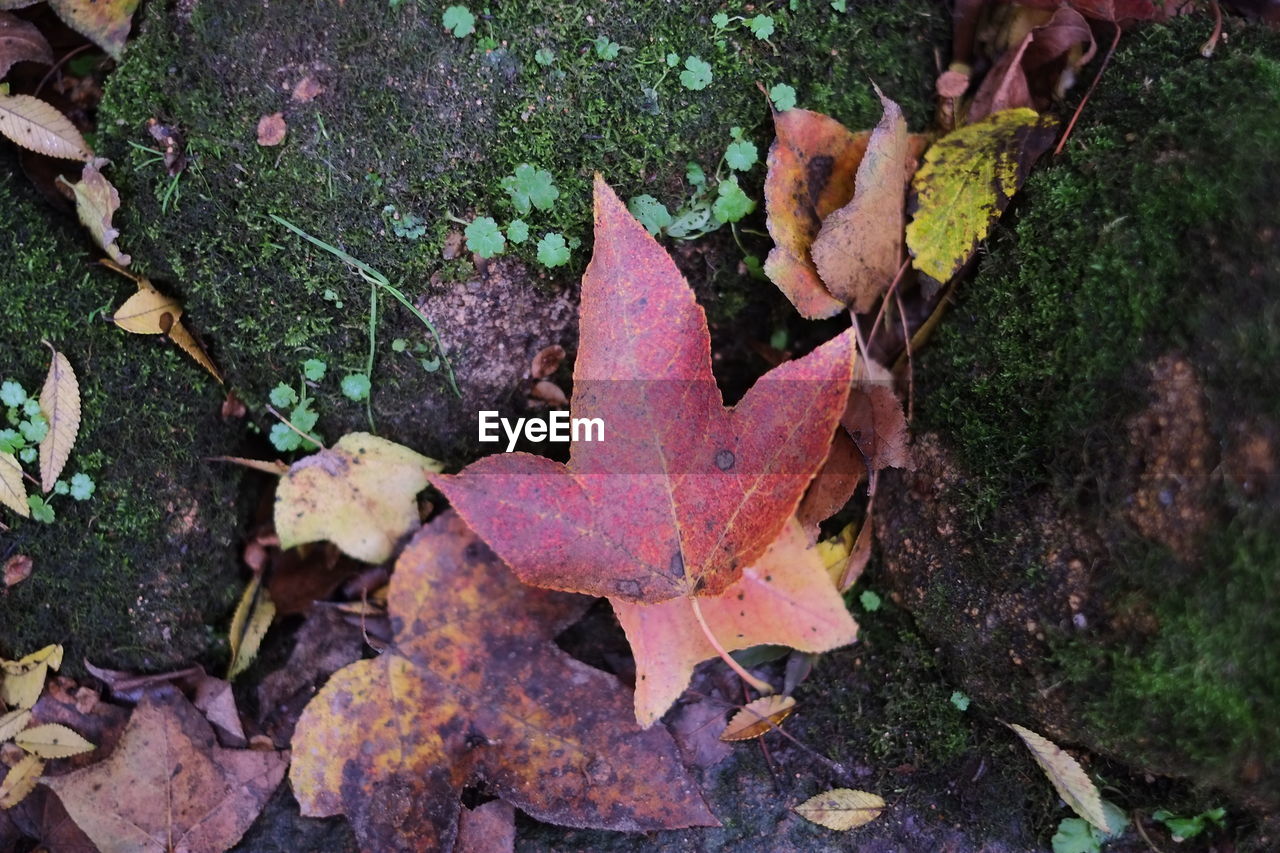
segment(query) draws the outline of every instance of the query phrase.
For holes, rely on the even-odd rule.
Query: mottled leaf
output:
[[[44,781],[58,795],[70,816],[104,853],[167,853],[178,850],[194,853],[219,853],[234,846],[253,821],[282,778],[289,760],[286,752],[224,749],[218,745],[208,722],[176,691],[167,689],[145,696],[135,709],[117,746],[105,761]]]
[[[905,224],[905,196],[904,177],[910,157],[906,122],[898,105],[877,90],[883,106],[883,117],[872,133],[857,172],[853,199],[826,218],[812,246],[812,259],[827,289],[833,296],[859,313],[869,312],[891,283],[901,263],[903,232]]]
[[[391,579],[389,606],[397,632],[394,643],[379,658],[355,662],[336,673],[305,709],[296,730],[290,779],[304,816],[347,815],[363,850],[381,852],[449,850],[456,839],[462,789],[477,784],[539,820],[575,826],[640,831],[717,823],[679,761],[675,744],[664,730],[640,731],[632,721],[628,696],[615,678],[569,657],[551,639],[582,612],[587,601],[522,586],[454,513],[446,513],[421,530],[401,555]]]
[[[1096,786],[1075,758],[1040,734],[1016,724],[1007,724],[1024,742],[1063,800],[1082,818],[1106,834],[1110,832],[1101,796]]]
[[[480,460],[456,475],[431,478],[456,509],[526,583],[650,604],[689,595],[718,595],[758,559],[784,528],[824,457],[847,397],[853,362],[852,333],[843,333],[805,357],[785,363],[761,378],[732,410],[725,409],[711,369],[710,342],[705,316],[673,261],[600,178],[596,178],[596,251],[583,279],[579,345],[575,368],[571,416],[602,421],[604,441],[573,441],[567,466],[525,453],[500,454]]]
[[[113,217],[120,205],[119,191],[101,174],[100,166],[108,162],[100,158],[84,165],[81,180],[73,184],[59,176],[56,181],[71,192],[74,198],[78,217],[98,246],[104,250],[111,259],[121,266],[127,266],[132,259],[115,245],[120,233],[112,224]]]
[[[775,694],[756,699],[746,705],[732,717],[719,737],[723,741],[737,741],[754,739],[775,728],[794,711],[796,703],[793,697]]]
[[[784,645],[804,651],[821,652],[854,642],[858,628],[830,579],[816,550],[808,546],[807,536],[793,519],[761,559],[744,571],[741,578],[716,598],[699,597],[697,601],[711,632],[728,652],[759,645]],[[688,686],[695,665],[718,655],[699,625],[689,600],[681,598],[652,605],[635,604],[617,599],[610,599],[636,659],[635,714],[641,725],[649,726],[659,719]]]
[[[132,17],[141,0],[49,0],[49,4],[66,24],[101,47],[114,59],[120,60],[130,29]]]
[[[43,491],[47,494],[52,490],[70,455],[79,431],[81,416],[81,404],[78,380],[68,359],[50,346],[53,356],[39,400],[40,407],[49,425],[48,432],[39,445],[39,464]]]
[[[845,831],[864,825],[877,818],[883,812],[885,801],[877,795],[867,792],[844,788],[838,788],[815,796],[795,807],[795,811],[807,820],[836,831]]]
[[[47,41],[34,24],[6,12],[0,12],[0,79],[5,76],[13,64],[20,62],[34,62],[46,65],[53,64],[53,54]]]
[[[366,433],[353,433],[342,437],[331,449],[319,451],[294,463],[278,484],[275,507],[275,524],[282,548],[328,539],[350,556],[373,564],[389,559],[399,541],[419,524],[416,495],[428,485],[428,474],[441,470],[441,464],[409,449]]]
[[[55,158],[90,161],[93,157],[92,152],[79,132],[69,120],[53,106],[32,96],[0,94],[0,133],[22,147]]]
[[[1026,108],[1004,111],[950,133],[927,150],[923,163],[912,183],[917,196],[917,208],[906,232],[907,244],[914,258],[914,267],[940,282],[946,282],[968,259],[1007,206],[1033,164],[1053,142],[1057,122]]]

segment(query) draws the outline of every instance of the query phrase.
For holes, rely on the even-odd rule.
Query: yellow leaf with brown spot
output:
[[[119,191],[101,174],[100,167],[108,162],[104,159],[97,159],[86,164],[83,169],[80,182],[70,183],[60,176],[56,179],[58,184],[73,195],[78,217],[98,246],[104,250],[112,260],[123,267],[131,262],[130,256],[123,253],[115,242],[121,233],[113,225],[113,217],[120,206]]]
[[[450,511],[423,528],[401,555],[391,577],[390,610],[398,630],[394,643],[378,658],[354,663],[337,672],[303,711],[294,736],[290,782],[305,816],[347,815],[363,850],[448,850],[456,840],[463,789],[479,784],[538,820],[572,826],[637,831],[717,824],[681,762],[674,741],[664,729],[640,730],[632,720],[629,696],[616,678],[569,657],[552,640],[590,605],[586,598],[527,587]]]
[[[28,752],[44,759],[64,758],[84,753],[96,749],[95,745],[64,725],[50,723],[29,728],[18,733],[14,738],[15,743]]]
[[[61,159],[92,160],[93,153],[79,132],[69,119],[51,105],[32,96],[0,94],[0,133],[20,146],[44,155]]]
[[[16,805],[29,795],[39,781],[44,767],[44,762],[38,756],[28,755],[18,761],[8,772],[0,785],[0,809],[9,809]]]
[[[48,432],[39,445],[39,462],[42,488],[46,494],[52,490],[68,459],[77,437],[81,418],[81,401],[77,377],[68,359],[50,346],[53,356],[39,400],[40,408],[48,422]]]
[[[1025,107],[997,112],[982,121],[955,130],[934,144],[925,154],[924,162],[912,181],[917,198],[916,211],[905,233],[915,269],[945,284],[970,257],[1017,192],[1034,162],[1048,149],[1056,135],[1056,121]]]
[[[10,453],[0,451],[0,503],[8,507],[20,516],[26,518],[30,518],[30,508],[27,502],[27,494],[22,471],[19,461]]]
[[[27,709],[15,709],[0,716],[0,743],[10,740],[27,726],[31,717],[31,711]]]
[[[182,307],[177,300],[160,292],[145,278],[137,278],[138,290],[119,307],[111,318],[118,327],[135,334],[167,334],[173,324],[181,317]]]
[[[62,20],[70,27],[88,38],[102,48],[114,59],[120,60],[131,26],[131,19],[141,0],[49,0],[50,5]]]
[[[352,433],[342,437],[331,449],[323,450],[295,462],[278,483],[275,507],[275,524],[282,548],[326,539],[352,557],[370,563],[380,563],[391,557],[399,540],[419,526],[416,495],[428,485],[428,475],[443,470],[441,464],[400,445],[366,433]]]
[[[261,643],[275,616],[276,608],[270,596],[262,589],[260,575],[255,575],[246,587],[234,613],[229,633],[231,657],[227,675],[227,680],[232,680],[250,666],[256,657]]]
[[[1104,833],[1111,833],[1099,790],[1075,758],[1040,734],[1016,724],[1006,724],[1020,737],[1063,800],[1082,818]]]
[[[794,711],[796,703],[793,697],[775,694],[759,698],[747,704],[731,718],[725,729],[718,738],[723,741],[737,741],[754,739],[775,728]]]
[[[796,812],[809,821],[836,831],[845,831],[864,825],[877,818],[886,806],[884,800],[876,794],[845,788],[838,788],[815,796],[794,808]]]

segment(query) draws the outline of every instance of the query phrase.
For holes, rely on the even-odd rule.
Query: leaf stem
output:
[[[694,614],[705,636],[720,658],[737,674],[746,682],[763,695],[769,695],[775,692],[770,684],[752,675],[735,660],[729,654],[714,635],[701,611],[697,596],[691,596],[689,600]]]

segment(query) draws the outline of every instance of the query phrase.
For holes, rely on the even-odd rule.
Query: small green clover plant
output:
[[[967,711],[970,705],[971,700],[966,694],[960,691],[954,691],[950,697],[950,703],[958,710],[962,712]]]
[[[871,590],[864,590],[859,597],[859,601],[863,609],[868,612],[875,612],[879,610],[882,605],[882,601],[879,595]]]
[[[603,35],[596,38],[593,42],[594,51],[599,59],[606,61],[612,61],[616,59],[620,53],[621,47],[618,43],[612,41],[606,36]]]
[[[685,61],[684,66],[685,70],[681,71],[679,78],[682,85],[687,89],[694,91],[699,91],[707,88],[713,80],[712,70],[710,64],[699,57],[691,55]]]
[[[506,241],[495,220],[490,217],[477,217],[468,224],[464,230],[467,248],[482,258],[489,259],[501,254],[504,250]]]
[[[308,395],[308,383],[319,383],[324,377],[328,367],[322,360],[312,358],[303,363],[301,370],[303,378],[297,390],[284,383],[277,384],[268,394],[271,405],[282,412],[288,410],[286,419],[289,423],[276,423],[270,430],[268,437],[273,446],[281,452],[289,452],[303,448],[310,450],[319,448],[322,444],[318,434],[312,433],[320,415],[313,407],[314,401]],[[308,438],[304,438],[299,432],[307,434]]]
[[[346,376],[342,379],[340,387],[342,392],[346,397],[354,402],[362,402],[368,398],[371,388],[370,378],[364,373],[353,373]]]
[[[402,238],[413,240],[421,238],[427,231],[426,220],[414,214],[400,212],[394,204],[388,204],[383,208],[382,215],[384,221],[392,230],[395,235]]]
[[[1226,814],[1225,808],[1219,807],[1207,810],[1197,815],[1186,817],[1175,815],[1163,809],[1158,810],[1152,814],[1153,819],[1162,823],[1168,830],[1176,843],[1196,837],[1212,826],[1223,827]]]
[[[795,108],[797,101],[796,89],[788,84],[784,83],[779,83],[770,88],[769,92],[769,96],[774,108],[780,112],[789,110]]]
[[[570,258],[570,249],[564,237],[558,233],[552,232],[544,235],[537,244],[537,259],[545,266],[552,268],[567,264]]]
[[[476,18],[466,6],[454,5],[445,9],[442,15],[442,26],[457,38],[461,39],[475,32]]]
[[[556,55],[554,50],[546,47],[541,47],[535,52],[534,56],[535,62],[544,67],[549,67],[554,63]]]
[[[509,242],[516,245],[523,244],[528,238],[530,234],[529,227],[522,219],[516,219],[507,224],[506,237]]]
[[[550,172],[526,163],[516,167],[513,174],[502,179],[501,186],[509,195],[513,205],[521,215],[528,215],[533,207],[542,211],[550,210],[559,196],[559,191]]]
[[[0,454],[8,454],[17,458],[19,465],[31,465],[37,461],[39,444],[49,435],[49,424],[36,398],[30,396],[20,382],[10,378],[0,383],[0,405],[4,410],[4,419],[10,425],[0,430]],[[82,472],[74,475],[69,482],[59,479],[55,483],[49,496],[28,495],[27,503],[32,519],[41,523],[53,523],[57,515],[51,505],[53,497],[67,495],[78,501],[90,500],[96,489],[96,484],[88,474]]]

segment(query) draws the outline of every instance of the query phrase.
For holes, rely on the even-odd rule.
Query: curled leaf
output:
[[[51,105],[32,96],[0,94],[0,133],[22,147],[55,158],[90,161],[93,157],[92,152],[78,130],[64,115]]]
[[[116,244],[120,232],[112,224],[113,217],[120,205],[119,191],[101,174],[100,166],[108,161],[99,158],[85,164],[80,181],[73,184],[58,176],[57,182],[73,194],[78,218],[89,232],[96,244],[106,252],[111,259],[121,266],[127,266],[131,260],[130,256],[123,253]]]
[[[886,806],[884,800],[876,794],[845,788],[838,788],[815,796],[794,808],[796,812],[809,821],[836,831],[845,831],[864,825],[877,818]]]
[[[790,696],[775,694],[756,699],[746,705],[732,717],[724,730],[719,736],[721,741],[736,741],[753,739],[762,735],[776,727],[794,711],[796,701]]]
[[[1104,833],[1111,832],[1100,793],[1096,786],[1073,756],[1040,734],[1015,724],[1006,724],[1020,737],[1031,752],[1033,757],[1064,801],[1081,817]]]
[[[68,459],[77,437],[81,418],[81,404],[78,380],[68,359],[50,346],[53,356],[40,397],[40,407],[49,424],[48,432],[39,445],[39,457],[42,489],[46,494],[52,490]]]
[[[50,723],[29,728],[18,733],[14,738],[15,743],[29,753],[44,759],[64,758],[84,753],[96,749],[94,745],[66,726],[58,724]]]
[[[917,196],[917,209],[906,231],[907,244],[913,256],[915,268],[941,282],[947,282],[966,262],[1017,191],[1034,161],[1051,145],[1057,130],[1055,121],[1023,107],[996,113],[984,120],[952,132],[929,148],[912,184]]]
[[[276,609],[272,600],[261,588],[261,576],[255,575],[246,587],[235,611],[229,633],[231,660],[228,670],[227,679],[232,680],[251,665],[257,654],[262,640],[274,619]]]

